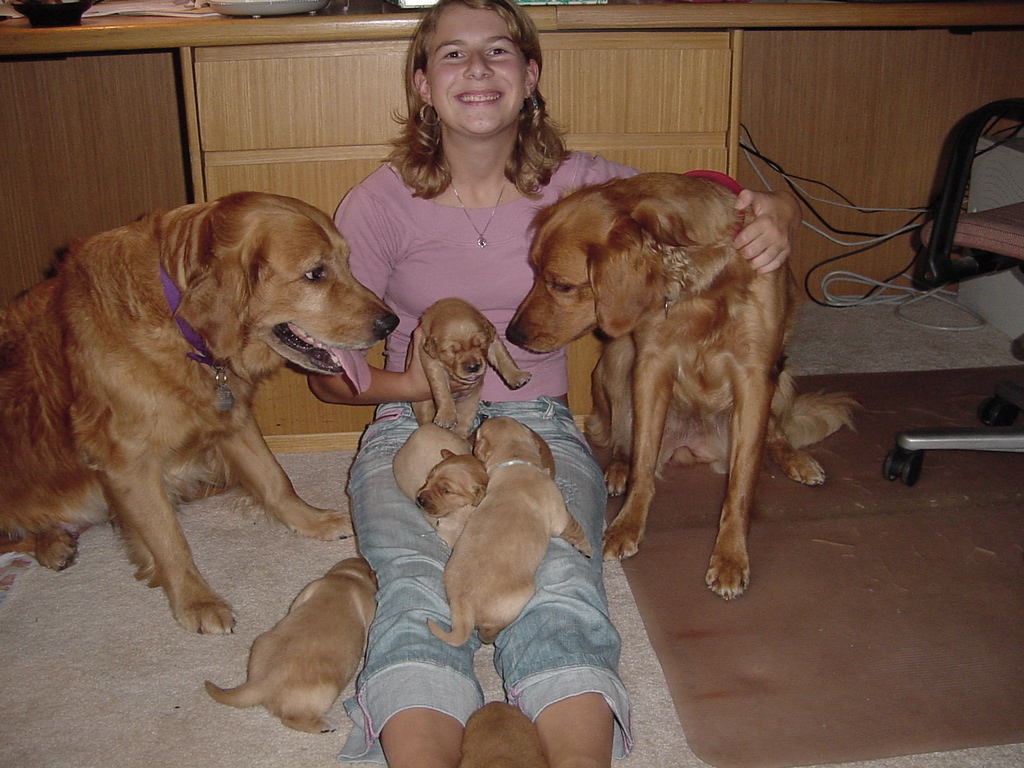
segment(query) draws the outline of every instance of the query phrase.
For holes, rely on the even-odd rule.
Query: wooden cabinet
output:
[[[299,197],[331,213],[345,192],[378,166],[398,128],[392,116],[405,103],[402,82],[406,39],[192,48],[184,63],[194,186],[200,199],[212,199],[237,190],[260,190]],[[569,145],[647,170],[685,170],[702,167],[735,172],[739,32],[616,32],[541,33],[545,58],[540,87],[556,120],[567,131]],[[257,419],[276,448],[326,447],[350,442],[369,420],[371,409],[322,405],[308,393],[303,375],[287,369],[266,384],[257,401]],[[590,372],[596,359],[597,343],[590,338],[577,341],[570,350],[571,404],[577,415],[590,412]]]

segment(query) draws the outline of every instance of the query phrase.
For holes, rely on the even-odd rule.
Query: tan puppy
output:
[[[434,423],[465,437],[472,431],[487,363],[491,365],[511,389],[518,389],[530,380],[531,374],[517,367],[493,325],[472,304],[457,298],[447,298],[437,302],[425,311],[420,320],[421,340],[417,351],[431,389],[432,399],[412,404],[419,424]],[[471,386],[458,403],[454,402],[450,386],[452,381]]]
[[[457,455],[442,449],[442,460],[430,472],[416,499],[417,504],[442,539],[451,549],[462,534],[466,524],[484,498],[489,480],[485,465],[473,455]]]
[[[431,469],[442,460],[441,450],[447,450],[454,454],[463,455],[473,453],[469,441],[449,430],[428,422],[418,427],[396,453],[393,462],[393,470],[397,484],[404,494],[415,502],[418,494],[424,484]]]
[[[458,768],[547,768],[548,764],[543,754],[536,726],[522,711],[512,705],[495,701],[487,704],[475,712],[467,722],[462,741],[462,757]]]
[[[247,681],[234,689],[223,689],[206,680],[206,690],[219,703],[241,708],[263,705],[289,728],[312,733],[333,731],[336,727],[323,717],[356,672],[363,658],[368,628],[375,614],[376,579],[367,562],[361,556],[341,560],[324,576],[310,583],[298,594],[285,617],[254,641],[249,656]]]
[[[493,642],[498,632],[515,620],[535,591],[535,573],[547,550],[551,536],[561,536],[589,557],[593,551],[577,521],[572,517],[554,480],[554,461],[548,444],[531,429],[511,418],[499,417],[486,420],[477,430],[474,454],[486,465],[489,481],[486,495],[466,524],[446,566],[443,579],[451,611],[452,630],[446,634],[432,619],[427,621],[434,635],[454,646],[462,646],[476,626],[483,642]]]
[[[417,428],[394,456],[393,469],[398,486],[420,509],[441,538],[451,547],[460,534],[469,516],[482,499],[487,483],[487,473],[481,462],[472,455],[472,447],[466,439],[432,423],[426,423]]]

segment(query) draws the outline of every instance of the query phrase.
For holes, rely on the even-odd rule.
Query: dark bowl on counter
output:
[[[14,10],[28,18],[31,27],[50,27],[77,26],[81,24],[82,15],[94,4],[94,0],[74,0],[70,2],[65,2],[49,0],[9,0],[9,4]]]

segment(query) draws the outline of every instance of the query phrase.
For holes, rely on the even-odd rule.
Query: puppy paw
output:
[[[518,371],[518,375],[513,376],[506,382],[512,390],[519,389],[530,381],[532,377],[532,373],[522,371]]]

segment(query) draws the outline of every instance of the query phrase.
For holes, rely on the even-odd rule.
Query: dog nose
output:
[[[466,365],[466,371],[471,374],[474,374],[480,371],[482,367],[482,363],[477,362]]]
[[[510,324],[506,331],[506,338],[513,344],[520,347],[524,346],[527,340],[525,333],[521,330],[517,324]]]
[[[426,503],[426,499],[422,496],[417,496],[415,502],[420,509],[424,508]]]
[[[399,318],[393,312],[389,312],[374,322],[373,329],[374,334],[377,339],[383,339],[389,335],[399,325]]]

